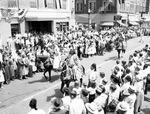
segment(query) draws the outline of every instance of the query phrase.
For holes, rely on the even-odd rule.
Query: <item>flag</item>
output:
[[[7,20],[6,21],[10,22],[12,18],[16,12],[16,9],[1,9],[1,13],[2,17],[3,17]]]
[[[25,19],[24,18],[27,12],[27,9],[19,9],[18,14],[18,16],[19,20]]]
[[[8,12],[7,9],[1,9],[1,13],[2,17],[6,18],[8,16]]]

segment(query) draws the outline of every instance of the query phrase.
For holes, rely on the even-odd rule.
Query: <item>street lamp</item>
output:
[[[88,30],[90,27],[91,23],[90,12],[91,14],[91,9],[89,7],[88,12]]]

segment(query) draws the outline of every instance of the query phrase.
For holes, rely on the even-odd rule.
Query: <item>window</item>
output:
[[[17,1],[15,0],[8,0],[8,6],[9,8],[13,8],[17,7]]]
[[[30,8],[37,8],[37,0],[30,0]]]
[[[93,11],[97,10],[96,9],[96,2],[94,2],[90,1],[89,4],[89,9]]]
[[[67,0],[62,0],[62,9],[66,9],[67,7]]]
[[[76,6],[76,11],[79,11],[79,3],[77,3]]]
[[[111,5],[109,3],[108,7],[108,11],[111,11]]]
[[[76,11],[83,11],[83,3],[81,2],[77,2],[76,5]]]
[[[47,0],[47,8],[49,8],[53,9],[55,5],[54,3],[56,2],[53,0]]]

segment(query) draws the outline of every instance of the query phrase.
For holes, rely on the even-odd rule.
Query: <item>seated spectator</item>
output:
[[[31,109],[32,110],[28,113],[26,114],[46,114],[42,109],[38,109],[37,106],[37,101],[34,97],[32,100],[31,98],[29,105]]]

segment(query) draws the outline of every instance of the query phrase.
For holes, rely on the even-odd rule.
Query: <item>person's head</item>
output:
[[[70,92],[70,96],[72,100],[73,99],[76,98],[77,94],[77,92],[73,90]]]
[[[120,64],[120,61],[118,60],[117,59],[116,64]]]
[[[32,109],[38,110],[37,109],[37,100],[34,98],[30,100],[29,105],[31,108]]]
[[[102,85],[105,85],[109,82],[108,81],[105,77],[102,81]]]
[[[79,81],[75,81],[74,83],[74,87],[77,88],[81,87],[80,86],[80,85]]]
[[[65,89],[64,87],[64,94],[65,96],[69,96],[70,94],[70,89],[66,87]]]
[[[98,109],[97,105],[93,102],[91,103],[86,103],[85,106],[87,110],[87,114],[97,114],[98,113]]]
[[[96,90],[96,95],[98,96],[105,92],[105,89],[103,85],[101,85],[97,87]]]
[[[113,92],[117,89],[117,86],[115,84],[111,84],[110,87],[110,91]]]
[[[124,83],[129,83],[127,82],[131,83],[132,80],[130,76],[128,74],[124,79]]]
[[[92,70],[96,71],[97,69],[96,68],[96,64],[94,62],[91,66],[91,70]]]
[[[105,77],[105,73],[104,72],[100,72],[100,77],[103,78]]]
[[[119,103],[118,102],[117,108],[117,112],[120,114],[126,114],[126,113],[129,109],[129,104],[123,101]]]
[[[83,88],[87,88],[88,84],[87,83],[83,83]]]
[[[96,88],[96,82],[92,82],[91,84],[91,88]]]
[[[59,98],[55,98],[52,102],[53,108],[56,109],[60,109],[62,107],[63,103],[63,101]]]
[[[82,92],[81,90],[83,97],[87,97],[89,93],[89,91],[85,89],[82,89]]]
[[[130,73],[130,69],[128,67],[126,70],[126,74],[129,74]]]

